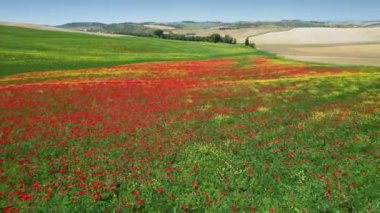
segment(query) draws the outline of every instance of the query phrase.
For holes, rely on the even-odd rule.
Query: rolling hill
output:
[[[243,43],[247,37],[259,35],[265,33],[272,32],[283,31],[295,28],[308,27],[337,27],[342,28],[362,26],[363,23],[339,22],[304,21],[302,20],[283,20],[281,21],[260,21],[218,22],[207,21],[203,22],[187,21],[162,23],[156,22],[130,23],[132,22],[122,23],[106,24],[102,23],[86,22],[70,23],[58,26],[57,27],[62,29],[86,32],[132,35],[138,35],[147,36],[152,35],[156,29],[161,29],[168,33],[183,35],[193,35],[205,37],[216,33],[224,36],[229,35],[236,39],[238,43]]]
[[[259,28],[264,27],[289,28],[312,27],[344,27],[361,26],[357,22],[356,24],[348,22],[347,23],[331,22],[312,21],[294,20],[283,20],[281,21],[257,21],[253,22],[251,21],[229,22],[212,22],[208,21],[202,22],[187,21],[175,22],[162,23],[154,22],[132,23],[132,22],[108,24],[92,22],[84,22],[70,23],[62,25],[56,26],[60,28],[79,30],[84,30],[96,32],[101,32],[126,34],[130,34],[134,33],[139,34],[150,33],[153,29],[148,26],[152,25],[157,26],[162,26],[163,29],[168,28],[173,28],[177,30],[199,30],[203,29],[224,28],[234,29],[247,28]]]
[[[32,71],[58,70],[108,66],[151,61],[165,61],[178,60],[201,59],[242,55],[259,54],[252,49],[237,45],[203,43],[187,42],[128,36],[114,37],[108,37],[76,33],[39,30],[7,26],[0,26],[0,75],[4,75]]]

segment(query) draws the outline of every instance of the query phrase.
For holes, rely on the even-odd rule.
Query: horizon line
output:
[[[184,22],[203,23],[236,23],[245,22],[249,23],[266,22],[273,22],[294,21],[316,22],[334,22],[338,23],[351,22],[380,22],[380,19],[374,19],[352,20],[327,20],[305,19],[282,19],[280,20],[248,20],[230,21],[226,21],[218,20],[220,21],[206,20],[202,21],[186,20],[181,20],[175,21],[177,20],[169,21],[131,21],[112,22],[90,21],[82,21],[66,22],[62,24],[47,24],[31,22],[18,21],[0,20],[0,23],[10,23],[31,24],[39,25],[54,26],[58,26],[67,24],[80,23],[89,23],[110,24],[115,24],[132,23],[136,24],[151,23],[163,24],[172,23]]]

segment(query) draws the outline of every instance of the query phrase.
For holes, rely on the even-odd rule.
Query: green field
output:
[[[131,37],[111,38],[72,33],[40,31],[8,27],[1,27],[1,44],[0,109],[0,212],[276,212],[377,212],[380,208],[380,100],[380,67],[355,67],[314,64],[287,60],[242,46],[183,42]],[[136,62],[180,59],[184,60],[142,63],[98,68],[96,67]],[[52,72],[32,72],[13,75],[8,74],[25,72],[29,70],[56,70]]]
[[[201,59],[242,55],[247,55],[258,54],[251,49],[238,45],[216,44],[193,42],[171,41],[152,38],[145,38],[128,36],[120,37],[109,37],[65,32],[45,31],[4,26],[0,26],[0,75],[4,75],[32,71],[41,71],[65,69],[72,69],[108,66],[153,61],[159,61]]]

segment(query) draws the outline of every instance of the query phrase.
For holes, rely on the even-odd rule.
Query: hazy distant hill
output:
[[[257,27],[268,26],[283,27],[291,28],[312,27],[350,27],[353,25],[348,23],[347,24],[337,23],[328,22],[312,21],[292,20],[282,20],[284,21],[267,22],[269,21],[249,22],[239,22],[232,24],[239,27]]]
[[[380,22],[376,23],[371,23],[365,26],[368,27],[380,27]]]
[[[81,23],[69,23],[64,25],[56,26],[58,27],[68,29],[84,31],[91,32],[114,33],[115,34],[135,34],[148,35],[153,33],[154,29],[143,26],[146,24],[140,23],[125,23],[111,24],[107,24],[92,22],[83,22]]]
[[[230,23],[216,22],[203,22],[185,21],[181,21],[183,22],[179,22],[167,23],[167,25],[172,26],[178,29],[204,29],[216,27],[228,25],[230,25]]]
[[[289,28],[312,27],[350,27],[359,26],[360,24],[337,22],[338,23],[330,22],[309,21],[295,20],[284,20],[282,21],[275,21],[271,22],[269,21],[247,22],[236,22],[232,23],[224,22],[204,22],[184,21],[180,22],[158,23],[154,22],[134,23],[129,23],[131,22],[124,23],[106,24],[93,22],[71,23],[63,25],[57,27],[68,29],[85,31],[92,32],[112,33],[119,34],[138,34],[145,35],[152,34],[154,30],[162,26],[163,29],[167,27],[172,27],[176,29],[193,29],[226,28],[230,29],[249,28],[272,27]],[[153,28],[148,26],[157,26]]]

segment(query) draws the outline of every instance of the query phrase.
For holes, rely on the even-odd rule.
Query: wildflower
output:
[[[31,201],[32,199],[32,197],[28,194],[23,194],[19,197],[19,201]]]
[[[191,183],[192,188],[195,188],[197,186],[197,182],[196,181],[192,181],[192,185]]]
[[[199,194],[199,190],[197,188],[195,191],[194,189],[194,194],[197,195]]]
[[[187,208],[188,207],[184,204],[181,206],[182,210],[186,210]]]
[[[39,185],[38,182],[34,181],[32,182],[34,190],[38,190],[39,189]]]
[[[329,191],[327,190],[326,189],[325,194],[326,198],[329,199],[330,199],[331,195]]]
[[[2,212],[5,213],[18,212],[18,209],[14,208],[11,207],[13,206],[7,206],[2,208]]]
[[[163,189],[159,187],[156,189],[157,194],[158,193],[159,194],[163,194]]]
[[[351,189],[357,185],[357,183],[355,182],[353,182],[349,184],[349,188]]]
[[[45,200],[46,199],[50,198],[50,197],[52,193],[52,189],[50,188],[48,188],[46,193],[44,195]]]
[[[144,201],[141,199],[137,199],[136,202],[137,205],[142,205]]]
[[[93,195],[93,200],[96,201],[100,200],[100,193],[99,192],[95,192]]]
[[[236,212],[237,210],[237,205],[235,203],[231,208],[232,213],[233,212]]]

